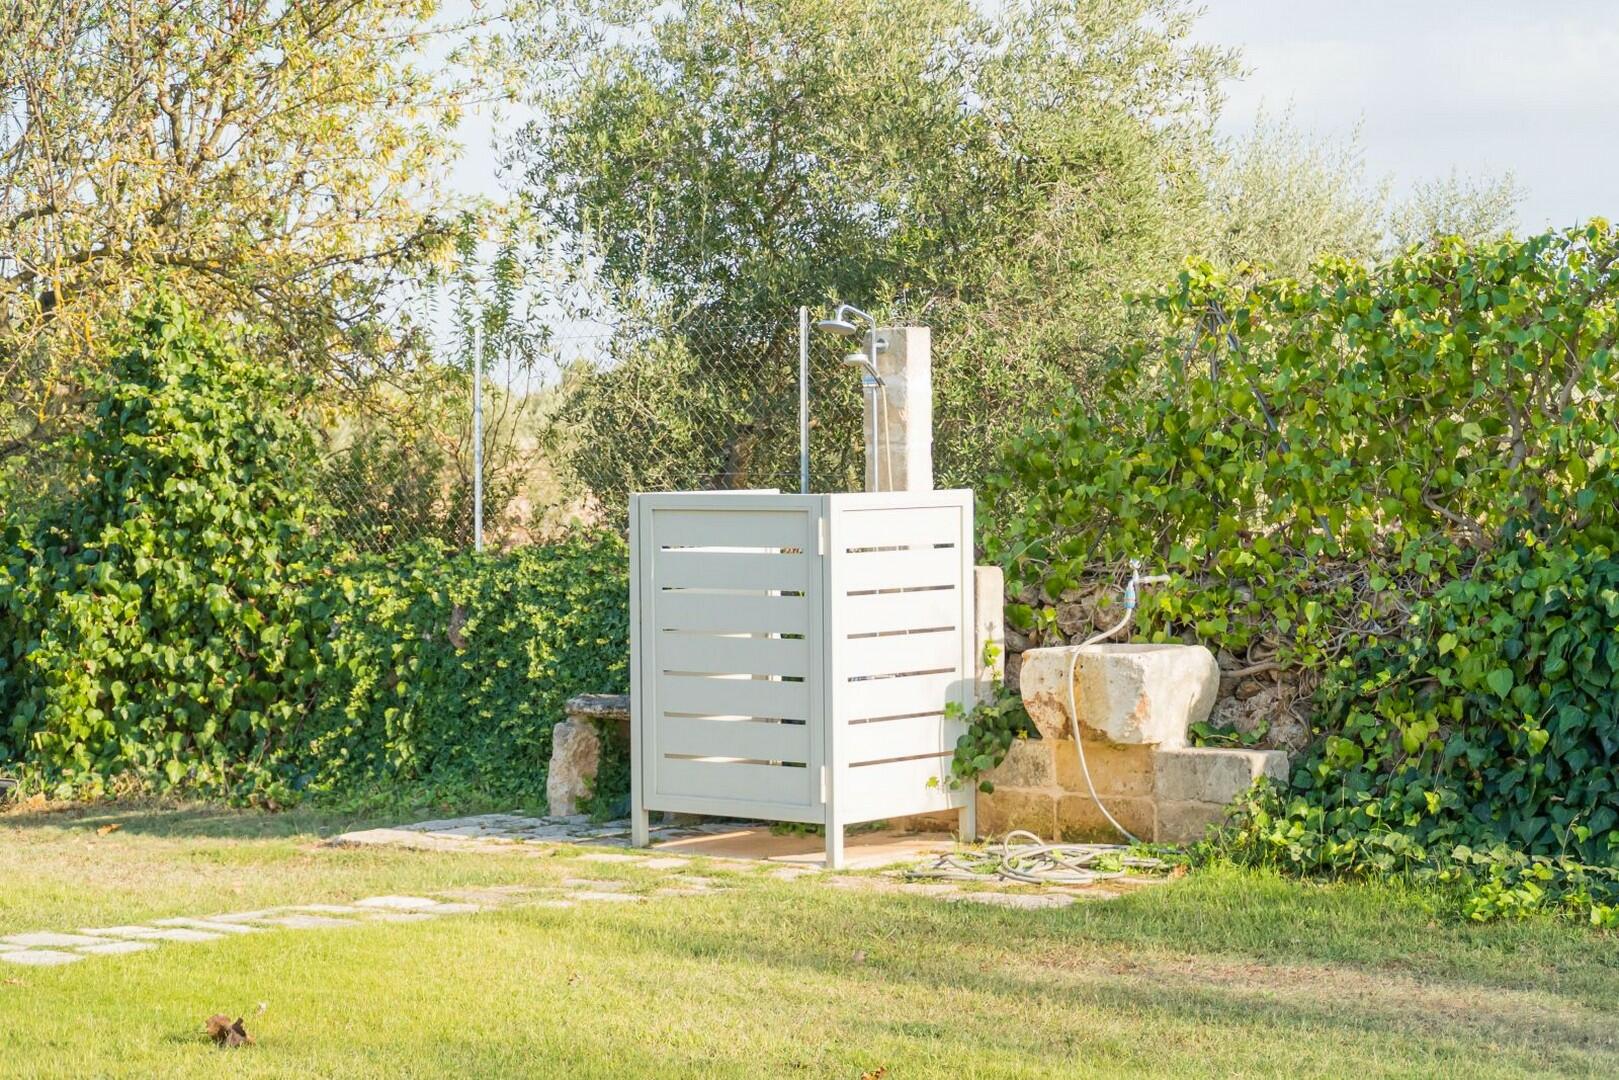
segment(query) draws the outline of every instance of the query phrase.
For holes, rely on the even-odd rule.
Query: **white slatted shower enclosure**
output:
[[[950,787],[950,758],[974,698],[971,494],[970,490],[803,495],[751,492],[635,494],[631,501],[632,742],[633,816],[637,845],[647,843],[650,811],[825,824],[828,865],[841,865],[845,825],[933,811],[958,810],[964,835],[973,835],[971,793]]]

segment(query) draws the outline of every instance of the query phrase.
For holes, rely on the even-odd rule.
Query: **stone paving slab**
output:
[[[175,916],[154,920],[149,924],[130,924],[83,930],[77,933],[43,931],[8,935],[0,944],[0,960],[16,965],[45,967],[72,963],[93,956],[115,956],[147,951],[171,944],[216,942],[239,935],[274,931],[332,929],[357,926],[369,922],[412,922],[483,911],[486,905],[466,898],[474,894],[491,905],[509,902],[535,890],[525,886],[493,886],[481,889],[463,889],[444,899],[390,895],[365,898],[350,904],[316,903],[202,916]],[[591,889],[579,895],[586,897],[609,895]],[[599,890],[618,883],[588,882]]]
[[[86,959],[81,954],[44,949],[25,949],[0,953],[0,962],[31,966],[58,966]]]
[[[79,947],[76,951],[86,954],[95,955],[120,955],[148,950],[156,947],[152,942],[131,940],[124,940],[95,945]]]
[[[104,943],[105,939],[79,934],[43,932],[8,935],[2,939],[5,943],[26,948],[60,948]]]
[[[153,925],[157,927],[188,929],[196,929],[235,935],[258,933],[263,928],[243,923],[225,921],[221,918],[208,919],[204,918],[179,917],[154,920]]]
[[[143,938],[157,938],[162,936],[162,931],[146,926],[129,925],[100,928],[86,928],[78,931],[85,935],[101,938],[105,937],[138,939]]]
[[[224,933],[188,928],[165,928],[155,936],[166,942],[196,943],[220,940],[226,936]]]
[[[389,895],[370,898],[358,901],[356,906],[363,909],[371,909],[384,908],[392,910],[422,910],[438,906],[438,901],[427,898]]]

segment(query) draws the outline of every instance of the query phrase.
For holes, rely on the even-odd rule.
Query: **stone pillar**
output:
[[[1005,668],[1004,591],[1004,574],[1000,566],[974,566],[974,653],[976,696],[981,703],[992,697],[995,684],[1003,681]]]
[[[866,491],[892,490],[921,491],[933,489],[932,448],[931,336],[927,327],[886,327],[877,332],[887,346],[877,352],[877,367],[884,384],[868,401],[868,414],[875,405],[876,413],[867,417],[868,434],[875,433],[868,443],[877,449],[866,462]]]

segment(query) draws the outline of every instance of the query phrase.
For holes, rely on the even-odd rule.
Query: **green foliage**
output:
[[[671,391],[641,394],[628,418],[651,417],[685,442],[695,401],[710,415],[735,415],[736,445],[694,445],[689,452],[716,470],[780,430],[791,462],[792,366],[757,372],[746,365],[752,336],[723,356],[707,347],[713,327],[790,329],[796,307],[844,299],[925,321],[933,330],[937,471],[944,482],[972,480],[1032,401],[1086,376],[1105,348],[1131,338],[1145,318],[1120,304],[1121,289],[1170,275],[1189,238],[1204,234],[1203,166],[1214,151],[1210,134],[1217,84],[1236,71],[1231,53],[1193,41],[1190,8],[1176,0],[1030,0],[984,8],[952,0],[861,3],[809,0],[761,3],[578,3],[534,7],[525,44],[538,117],[519,142],[530,198],[576,246],[578,263],[601,269],[613,311],[641,310],[650,296],[673,312],[673,337],[697,327],[690,350],[669,353]],[[632,457],[595,462],[595,444],[582,443],[594,489],[610,496],[634,486]],[[843,408],[835,416],[857,432],[857,409]],[[720,360],[741,360],[745,379],[730,375]],[[854,389],[846,369],[824,385]],[[612,389],[631,394],[639,383],[623,380]]]
[[[384,557],[356,559],[334,545],[309,485],[312,439],[290,416],[291,389],[239,339],[198,319],[178,302],[164,299],[134,317],[100,383],[96,425],[72,441],[71,454],[83,483],[28,530],[6,524],[0,586],[0,762],[16,762],[40,785],[91,796],[117,785],[281,803],[308,789],[339,798],[403,781],[434,789],[543,804],[551,731],[572,693],[627,689],[627,554],[621,537],[585,533],[500,556],[452,555],[433,543],[400,547]]]
[[[1251,857],[1305,871],[1345,873],[1407,872],[1467,887],[1466,910],[1480,918],[1572,903],[1591,908],[1594,920],[1619,924],[1619,562],[1606,547],[1587,551],[1526,541],[1492,556],[1418,606],[1409,637],[1369,645],[1333,672],[1322,697],[1326,709],[1318,722],[1325,736],[1299,764],[1289,796],[1261,792],[1252,801],[1233,843]]]
[[[490,90],[485,30],[495,13],[473,10],[444,13],[436,0],[301,0],[296,4],[167,3],[160,0],[78,0],[63,4],[8,4],[0,28],[0,93],[6,103],[6,153],[0,157],[0,221],[6,222],[5,258],[0,270],[0,458],[78,428],[104,354],[97,339],[100,325],[117,316],[157,275],[199,309],[259,325],[269,344],[259,361],[313,377],[313,390],[338,403],[381,402],[400,374],[425,358],[429,320],[410,318],[415,305],[401,303],[468,226],[441,181],[460,147],[451,134],[460,108]]]
[[[81,482],[25,534],[15,525],[6,527],[0,581],[0,758],[23,758],[63,785],[94,787],[126,772],[148,782],[215,791],[251,790],[264,763],[286,749],[286,736],[313,695],[323,632],[303,611],[303,590],[316,522],[305,463],[312,457],[308,434],[285,416],[293,388],[251,353],[250,344],[198,319],[178,302],[164,298],[137,312],[110,350],[112,360],[98,380],[96,421],[68,446]]]
[[[312,616],[331,626],[316,706],[308,722],[309,748],[294,763],[297,785],[319,792],[341,791],[352,784],[391,779],[436,785],[472,785],[490,797],[543,802],[553,726],[563,719],[565,699],[582,692],[628,691],[627,549],[615,534],[579,534],[557,544],[528,546],[502,556],[452,555],[435,545],[418,545],[336,567],[320,581],[312,599]]]
[[[1619,373],[1614,366],[1619,232],[1600,221],[1570,232],[1470,246],[1455,238],[1404,253],[1374,271],[1348,260],[1321,260],[1308,282],[1236,278],[1193,263],[1157,305],[1178,333],[1160,349],[1138,349],[1112,372],[1101,409],[1063,408],[1015,443],[986,497],[1013,510],[986,543],[1024,599],[1008,616],[1036,634],[1053,634],[1059,598],[1109,579],[1121,559],[1140,555],[1170,568],[1176,583],[1148,595],[1141,623],[1154,640],[1197,640],[1310,685],[1322,679],[1314,744],[1282,805],[1256,804],[1250,851],[1278,843],[1295,868],[1383,871],[1442,865],[1499,893],[1531,884],[1549,896],[1588,896],[1596,871],[1581,871],[1578,887],[1534,882],[1540,858],[1609,866],[1615,800],[1607,747],[1618,746],[1609,668],[1611,559],[1619,517]],[[1457,870],[1456,846],[1470,859],[1485,851],[1496,876]],[[1516,871],[1494,856],[1509,849],[1528,861]]]
[[[1021,695],[997,681],[989,700],[979,702],[966,716],[967,730],[957,740],[951,763],[951,786],[956,787],[969,783],[998,766],[1005,757],[1015,739],[1028,737],[1032,730],[1032,723],[1023,705]],[[985,643],[985,663],[992,664],[999,648],[992,643]],[[985,793],[994,792],[992,781],[980,780],[977,787]],[[959,707],[952,702],[946,713],[958,713]]]

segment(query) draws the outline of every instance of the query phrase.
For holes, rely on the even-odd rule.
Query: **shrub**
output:
[[[578,534],[556,544],[525,547],[503,556],[454,555],[428,543],[336,567],[322,579],[312,603],[312,616],[332,626],[306,751],[297,764],[296,785],[330,793],[380,781],[407,781],[475,788],[489,797],[543,803],[553,726],[563,718],[566,698],[581,692],[625,692],[628,688],[627,548],[615,533]]]
[[[205,322],[172,299],[159,299],[135,314],[111,347],[113,359],[96,386],[99,404],[92,424],[69,443],[78,481],[70,496],[46,511],[26,535],[16,524],[6,528],[0,580],[0,757],[25,758],[48,779],[93,792],[108,778],[128,774],[154,783],[213,791],[249,790],[284,747],[283,736],[310,698],[317,672],[321,629],[304,616],[303,589],[317,521],[305,471],[312,445],[284,410],[294,389],[249,353],[250,342]]]
[[[1292,796],[1255,802],[1237,849],[1305,870],[1422,870],[1468,887],[1475,913],[1514,910],[1560,896],[1583,903],[1603,892],[1601,866],[1612,866],[1619,731],[1612,706],[1613,552],[1619,517],[1619,377],[1614,362],[1619,231],[1599,222],[1564,233],[1471,246],[1454,239],[1410,251],[1373,270],[1343,259],[1319,262],[1310,281],[1251,279],[1192,263],[1158,305],[1178,334],[1161,349],[1138,349],[1115,368],[1099,411],[1055,411],[1048,424],[1016,441],[987,498],[1012,510],[986,544],[1030,599],[1008,615],[1036,633],[1055,625],[1058,600],[1112,575],[1123,558],[1139,555],[1165,564],[1178,579],[1143,604],[1142,626],[1155,640],[1197,639],[1245,664],[1281,667],[1320,687],[1310,746],[1293,777]]]
[[[25,532],[16,522],[5,526],[0,592],[0,762],[17,762],[38,782],[62,793],[93,797],[119,785],[281,803],[307,790],[338,796],[416,786],[543,803],[551,730],[571,693],[627,688],[627,550],[618,536],[586,534],[504,555],[449,554],[435,543],[408,544],[384,556],[356,557],[338,546],[310,486],[311,436],[291,417],[292,389],[250,356],[248,344],[165,298],[133,316],[98,391],[97,421],[68,447],[82,482]]]

